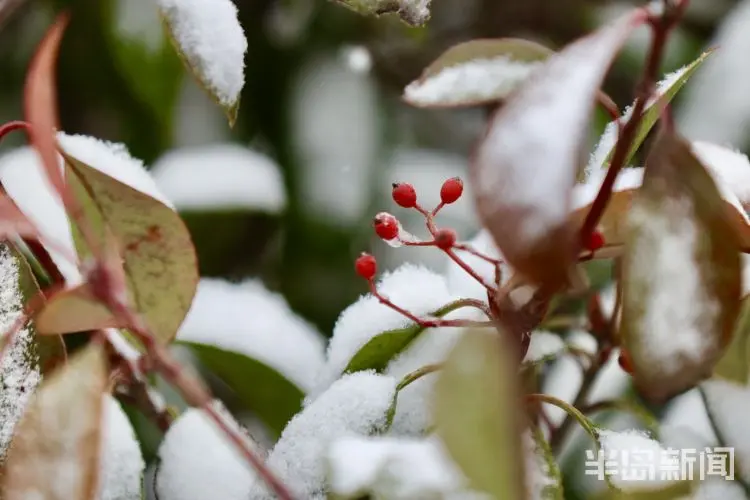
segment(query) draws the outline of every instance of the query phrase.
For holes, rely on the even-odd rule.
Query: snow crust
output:
[[[116,399],[106,394],[104,405],[104,419],[102,445],[100,490],[98,500],[140,500],[145,463],[132,426],[127,416]]]

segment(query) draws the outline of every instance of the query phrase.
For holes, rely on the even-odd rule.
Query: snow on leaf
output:
[[[490,494],[497,498],[523,498],[525,487],[519,477],[523,477],[525,466],[517,457],[522,448],[514,413],[507,410],[521,404],[517,399],[515,384],[516,377],[506,356],[508,350],[496,332],[488,333],[473,330],[465,333],[451,352],[438,376],[435,389],[434,412],[436,434],[442,439],[449,454],[469,479],[473,488]]]
[[[271,292],[259,280],[249,280],[235,284],[220,279],[203,278],[199,283],[193,304],[178,333],[178,340],[196,342],[239,353],[258,360],[274,368],[302,389],[309,390],[324,361],[324,340],[315,327],[295,314],[281,295]]]
[[[7,350],[0,365],[0,379],[2,386],[0,393],[0,457],[4,460],[16,425],[41,379],[38,355],[34,343],[33,331],[27,326],[17,334],[14,342]],[[23,296],[19,284],[19,266],[7,245],[1,245],[0,250],[0,332],[5,334],[23,311]]]
[[[237,6],[230,0],[156,0],[166,28],[175,47],[189,70],[224,110],[231,126],[235,122],[240,100],[240,94],[245,82],[244,72],[245,66],[244,60],[247,49],[247,39],[237,17]]]
[[[104,400],[104,412],[101,461],[101,482],[97,500],[140,500],[145,463],[131,423],[118,402],[111,395],[105,395]]]
[[[146,193],[159,193],[149,176],[139,176],[141,190],[134,189],[65,151],[66,173],[68,185],[77,199],[101,246],[107,237],[114,237],[123,260],[131,302],[161,342],[170,342],[187,314],[196,289],[198,278],[196,257],[189,233],[183,222],[174,210],[159,199]],[[82,317],[75,314],[66,314],[65,306],[55,302],[65,300],[68,294],[51,300],[52,307],[41,315],[39,320],[41,333],[65,333],[80,330]],[[97,312],[87,329],[96,329],[117,326],[112,317],[104,314],[99,303],[90,303]],[[74,239],[80,257],[89,255],[90,251],[80,237]],[[86,294],[84,289],[75,299],[80,306]],[[67,150],[65,141],[61,141],[61,146]],[[56,313],[54,317],[44,315]]]
[[[228,143],[178,149],[168,152],[155,163],[152,171],[155,180],[160,189],[174,204],[178,210],[244,209],[250,211],[262,211],[276,214],[286,207],[286,195],[282,178],[278,165],[268,157],[245,147]]]
[[[633,361],[635,383],[645,397],[654,401],[661,401],[687,389],[709,376],[729,342],[740,305],[741,283],[739,245],[719,191],[708,172],[692,154],[688,144],[676,137],[665,133],[657,141],[648,160],[643,184],[632,204],[628,217],[629,230],[623,261],[623,307],[620,333]]]
[[[419,498],[449,498],[466,492],[468,485],[465,477],[447,455],[441,442],[433,436],[425,438],[363,437],[348,436],[334,441],[327,454],[330,488],[332,493],[342,498],[360,498],[364,495],[393,500],[409,500]]]
[[[344,310],[337,320],[327,351],[327,360],[317,380],[315,394],[326,388],[344,372],[360,350],[370,341],[383,332],[409,327],[411,322],[402,315],[382,304],[372,294],[367,294]],[[393,302],[417,315],[424,315],[440,308],[456,299],[449,291],[443,277],[423,267],[405,264],[394,271],[383,275],[377,286],[378,290]],[[365,368],[365,364],[358,365],[351,368]]]
[[[99,480],[104,396],[107,382],[107,361],[103,346],[94,341],[72,358],[70,362],[51,374],[39,387],[16,428],[11,446],[8,452],[3,487],[5,500],[27,500],[31,498],[42,498],[51,500],[92,499],[96,497]]]
[[[269,454],[267,464],[293,492],[298,498],[313,498],[324,493],[326,475],[325,454],[333,441],[351,435],[365,435],[382,430],[387,422],[387,415],[392,403],[397,383],[394,378],[375,374],[374,372],[357,372],[342,377],[289,422],[281,437]],[[254,492],[258,495],[265,491],[265,485],[257,484]]]
[[[418,107],[472,106],[494,102],[505,98],[532,74],[553,51],[536,43],[521,39],[504,38],[506,39],[483,39],[460,43],[447,50],[425,69],[419,79],[411,83],[405,88],[403,97],[406,102]]]
[[[210,498],[226,500],[247,500],[253,483],[259,480],[237,449],[202,410],[192,408],[185,411],[171,426],[159,448],[158,455],[160,461],[156,474],[155,487],[159,500],[204,500]],[[226,414],[226,409],[216,400],[214,405],[217,410]]]
[[[565,344],[560,335],[545,331],[537,331],[532,333],[529,346],[525,357],[523,363],[534,363],[546,358],[554,357],[558,354],[566,349]]]
[[[667,473],[681,466],[681,456],[675,456],[669,455],[659,442],[650,438],[647,433],[636,430],[629,430],[618,432],[602,429],[597,431],[602,453],[607,457],[619,457],[610,464],[613,468],[610,477],[613,484],[622,491],[653,490],[655,486],[667,486],[674,476]],[[628,460],[623,457],[639,457]],[[647,474],[640,472],[645,470]]]
[[[693,141],[691,145],[692,151],[711,173],[715,180],[723,182],[737,197],[743,206],[750,206],[750,161],[746,155],[734,149],[703,141]]]
[[[334,0],[339,4],[347,7],[361,14],[378,16],[383,14],[392,13],[397,13],[404,22],[412,26],[423,26],[430,18],[430,8],[431,0]]]
[[[625,160],[625,165],[629,164],[636,152],[660,117],[662,112],[682,88],[687,81],[713,51],[706,51],[691,63],[667,75],[658,83],[654,94],[647,102],[631,148]],[[617,141],[618,123],[623,126],[632,116],[633,106],[626,108],[620,119],[609,123],[594,150],[587,166],[587,175],[591,175],[595,171],[607,165],[611,159]]]
[[[510,265],[535,282],[559,285],[567,282],[577,243],[574,231],[566,222],[571,203],[571,192],[574,187],[596,95],[604,75],[625,39],[643,19],[643,11],[638,11],[568,46],[548,60],[525,86],[521,87],[493,117],[470,165],[470,173],[480,217]]]

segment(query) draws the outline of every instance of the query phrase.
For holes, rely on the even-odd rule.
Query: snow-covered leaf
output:
[[[155,485],[156,493],[160,500],[203,500],[211,498],[226,500],[248,500],[250,487],[258,479],[234,444],[227,438],[203,410],[191,408],[185,411],[171,426],[159,448],[158,454],[160,461],[156,474]],[[219,413],[227,415],[226,409],[218,401],[213,403]]]
[[[644,19],[644,11],[637,11],[568,46],[548,60],[525,85],[521,87],[493,117],[470,165],[470,173],[480,218],[493,237],[499,249],[512,267],[535,282],[556,285],[567,283],[577,244],[576,233],[566,221],[571,208],[571,194],[581,162],[590,119],[598,90],[607,70],[625,39]]]
[[[164,24],[172,42],[187,68],[224,110],[231,126],[236,119],[240,101],[240,94],[245,82],[244,72],[245,66],[244,60],[247,49],[247,39],[237,17],[237,8],[232,0],[155,0],[162,15]]]
[[[279,436],[290,419],[301,410],[304,397],[303,391],[271,366],[244,354],[201,343],[177,340],[175,344],[185,345],[191,348],[203,365],[220,378],[229,386],[247,409],[253,411],[263,422],[276,439]]]
[[[366,370],[375,370],[379,372],[385,369],[393,359],[408,348],[427,328],[414,324],[407,327],[385,331],[373,337],[363,346],[357,352],[351,359],[343,373],[347,373]],[[429,317],[441,318],[456,309],[456,305],[452,303],[430,313]]]
[[[467,331],[461,338],[450,354],[438,376],[435,391],[434,411],[436,433],[442,439],[449,453],[476,489],[490,494],[497,498],[523,498],[524,465],[518,458],[521,446],[515,409],[521,404],[517,394],[516,377],[506,356],[508,351],[497,332]]]
[[[745,385],[750,379],[750,344],[747,337],[750,336],[750,296],[745,296],[742,301],[742,306],[735,325],[731,341],[723,356],[719,361],[714,370],[714,374],[719,377]]]
[[[636,152],[660,117],[662,112],[682,88],[687,81],[712,52],[710,50],[703,53],[695,60],[689,64],[665,76],[657,85],[654,96],[649,99],[644,110],[642,119],[639,125],[634,139],[625,161],[625,165],[629,164]],[[595,170],[608,165],[614,151],[617,142],[618,124],[622,125],[631,119],[632,107],[626,109],[621,118],[608,124],[593,153],[588,168],[589,175]]]
[[[198,276],[196,257],[190,236],[184,224],[175,211],[161,201],[129,186],[63,152],[67,170],[66,175],[68,185],[83,208],[84,214],[100,240],[99,245],[103,244],[106,236],[114,236],[123,260],[131,302],[160,341],[166,343],[173,338],[189,309],[197,286]],[[53,304],[70,296],[62,295],[51,300],[53,306],[40,316],[40,333],[64,333],[81,330],[81,316],[72,313],[68,314],[64,304]],[[97,329],[116,326],[111,316],[96,314],[86,329]],[[82,238],[78,237],[75,241],[79,255],[83,257],[90,252]],[[74,298],[80,303],[85,290]],[[103,312],[100,306],[93,304],[91,308]],[[75,236],[78,229],[73,226]]]
[[[325,455],[330,445],[336,440],[347,436],[366,435],[383,430],[386,426],[397,383],[394,378],[376,374],[372,372],[358,372],[344,376],[334,383],[322,394],[311,402],[289,422],[281,437],[269,454],[267,464],[291,489],[298,498],[318,498],[324,494],[326,474]],[[259,495],[266,492],[265,485],[257,484],[254,494]]]
[[[741,269],[738,238],[727,215],[719,190],[710,175],[692,153],[687,143],[668,133],[663,133],[656,142],[647,162],[643,185],[633,201],[628,216],[629,231],[623,261],[623,305],[621,335],[633,362],[635,383],[645,397],[654,401],[662,401],[689,388],[710,375],[730,340],[735,321],[740,309]]]
[[[52,500],[96,500],[99,481],[103,408],[107,379],[107,360],[103,344],[94,341],[72,358],[70,362],[52,374],[41,384],[17,426],[7,457],[3,488],[5,500],[26,500],[30,498],[42,498]]]
[[[746,155],[738,150],[703,141],[692,141],[690,147],[696,156],[707,168],[717,182],[723,182],[737,197],[743,206],[750,206],[750,161]]]
[[[423,26],[430,18],[430,8],[431,0],[334,0],[339,4],[347,7],[361,14],[378,16],[384,14],[393,13],[397,13],[404,22],[412,26]]]
[[[465,477],[447,455],[441,442],[433,436],[424,439],[381,437],[344,437],[334,442],[327,453],[331,493],[337,498],[348,499],[358,499],[366,495],[376,498],[386,498],[390,500],[410,500],[418,498],[451,498],[466,492],[467,486]]]
[[[97,500],[142,500],[142,484],[145,465],[140,446],[130,421],[117,400],[107,393],[104,397],[103,430],[101,460],[101,478]]]
[[[498,101],[505,98],[530,76],[553,51],[542,45],[522,39],[505,38],[503,39],[482,39],[469,41],[453,46],[440,56],[424,70],[419,79],[411,83],[405,88],[403,97],[406,102],[418,107],[476,106]]]
[[[5,460],[7,449],[10,443],[14,429],[43,375],[64,359],[65,353],[60,337],[35,337],[33,324],[28,324],[18,332],[12,345],[8,346],[0,365],[0,381],[2,388],[0,392],[0,463]],[[0,303],[0,331],[4,335],[21,315],[24,305],[24,300],[28,300],[39,291],[30,268],[24,258],[12,245],[4,244],[0,246],[0,295],[3,299]],[[5,342],[4,337],[0,342]]]

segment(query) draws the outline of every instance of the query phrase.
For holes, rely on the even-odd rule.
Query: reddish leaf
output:
[[[479,215],[510,265],[536,283],[557,286],[567,283],[576,248],[575,233],[566,221],[571,208],[571,195],[579,168],[583,163],[583,148],[588,138],[590,119],[599,88],[608,68],[627,37],[644,19],[644,11],[638,10],[618,21],[570,45],[549,59],[491,120],[486,134],[476,150],[470,169]]]

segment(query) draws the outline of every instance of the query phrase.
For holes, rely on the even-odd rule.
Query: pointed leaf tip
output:
[[[43,38],[33,58],[25,80],[24,103],[26,120],[30,125],[28,132],[32,144],[40,156],[52,186],[62,195],[65,189],[62,174],[59,167],[55,134],[59,122],[58,115],[55,69],[55,64],[57,59],[62,38],[71,16],[66,12],[62,12],[56,19]]]
[[[599,87],[611,63],[629,34],[645,19],[643,10],[639,9],[615,23],[569,45],[539,68],[527,84],[519,89],[494,116],[472,159],[470,170],[480,217],[511,266],[534,282],[556,286],[567,283],[576,248],[575,231],[566,223],[571,206],[571,196],[581,162],[590,119]]]

